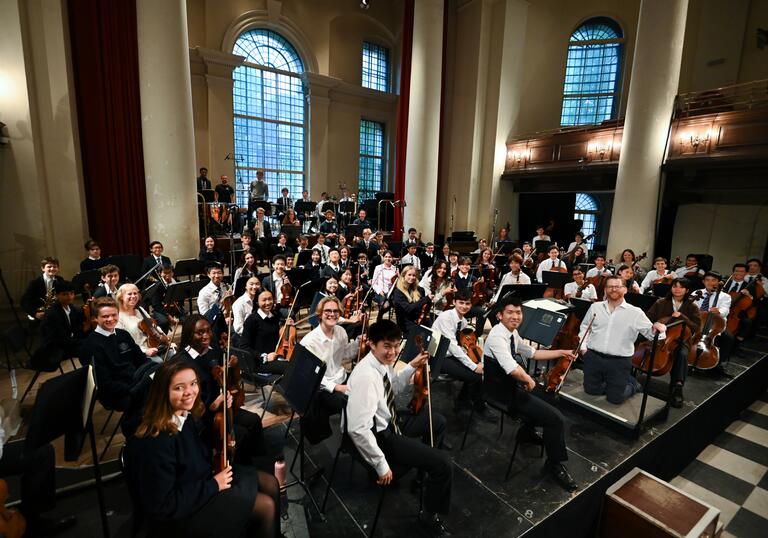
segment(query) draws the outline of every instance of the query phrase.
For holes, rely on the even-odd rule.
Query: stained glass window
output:
[[[360,146],[359,169],[359,189],[358,200],[373,199],[376,192],[383,192],[383,185],[385,168],[384,149],[384,124],[363,119],[360,124]]]
[[[384,92],[389,91],[389,50],[381,46],[364,41],[362,55],[362,86],[368,88]]]
[[[619,83],[623,50],[623,35],[621,29],[613,20],[603,17],[590,19],[583,24],[571,35],[567,58],[561,119],[561,126],[597,124],[605,120],[615,118],[619,104]]]
[[[245,63],[233,71],[234,144],[237,202],[242,207],[247,207],[249,195],[250,183],[256,179],[256,171],[263,168],[270,193],[270,198],[277,198],[281,188],[287,187],[293,199],[300,198],[305,185],[306,173],[305,169],[306,111],[305,89],[301,76],[304,70],[302,62],[295,48],[284,38],[276,32],[266,29],[252,29],[241,34],[233,48],[233,54],[245,56]]]

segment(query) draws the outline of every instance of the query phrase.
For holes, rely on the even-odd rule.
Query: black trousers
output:
[[[236,410],[233,416],[235,437],[237,445],[237,449],[235,452],[235,463],[246,465],[252,465],[254,457],[263,456],[266,452],[266,447],[261,419],[257,414],[251,412],[241,408]]]
[[[671,384],[684,384],[687,377],[688,367],[687,358],[688,360],[689,347],[687,343],[681,342],[675,352],[673,359],[673,365],[670,374],[670,380]]]
[[[484,315],[485,309],[478,305],[473,305],[470,309],[466,316],[467,319],[471,319],[474,318],[475,328],[475,332],[478,337],[483,335],[484,328],[486,319]]]
[[[475,373],[453,356],[446,357],[441,366],[441,372],[449,375],[463,382],[463,386],[460,394],[460,398],[468,395],[472,402],[477,407],[482,406],[482,375]]]
[[[442,414],[432,411],[432,436],[430,436],[429,415],[427,404],[425,404],[418,413],[414,413],[409,409],[398,410],[397,416],[398,420],[398,426],[402,434],[408,437],[419,437],[424,444],[429,446],[432,439],[434,440],[434,446],[438,448],[442,446],[445,435],[447,420]]]
[[[636,393],[637,389],[636,381],[631,375],[631,357],[623,357],[600,354],[589,349],[584,356],[583,372],[584,376],[583,384],[586,394],[599,395],[605,394],[608,401],[618,405]]]
[[[726,330],[725,330],[716,339],[715,343],[719,350],[719,358],[721,363],[729,361],[735,345],[736,344],[736,340],[733,334]]]
[[[417,436],[423,438],[425,432],[417,432],[415,424],[407,429],[413,437],[395,434],[391,428],[376,433],[377,444],[383,451],[395,479],[403,475],[411,468],[415,468],[426,473],[424,481],[425,488],[424,503],[427,512],[445,514],[449,513],[452,478],[452,467],[450,458],[442,451],[424,444]],[[429,436],[428,427],[425,435]]]
[[[24,440],[8,442],[3,449],[3,454],[0,460],[0,477],[21,475],[21,511],[27,518],[32,519],[47,511],[52,510],[55,506],[55,452],[51,444],[47,444],[29,453],[24,453]]]
[[[527,424],[543,427],[543,440],[548,459],[554,462],[562,462],[568,459],[565,440],[564,418],[561,412],[543,399],[540,394],[540,388],[538,384],[532,393],[519,389],[515,391],[514,403],[511,407],[510,412],[519,414]]]
[[[330,417],[340,414],[346,403],[347,396],[340,392],[335,392],[331,393],[321,389],[317,392],[307,413],[302,419],[302,426],[304,435],[311,443],[316,444],[331,436],[332,432],[330,425]]]

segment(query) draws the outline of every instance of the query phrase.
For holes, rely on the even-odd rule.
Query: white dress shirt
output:
[[[413,265],[417,270],[421,270],[421,264],[420,259],[415,255],[407,254],[401,258],[400,265],[402,267],[409,265]]]
[[[514,275],[510,272],[506,273],[502,278],[499,284],[497,291],[492,300],[493,304],[494,303],[498,302],[500,293],[501,293],[503,287],[507,285],[530,285],[531,283],[530,277],[521,270],[518,275]]]
[[[531,244],[535,249],[536,243],[536,241],[551,241],[551,240],[550,236],[549,236],[545,234],[545,235],[541,237],[537,236],[534,236],[533,241],[532,239]]]
[[[569,244],[569,246],[566,252],[570,253],[574,252],[577,247],[577,246],[581,246],[582,249],[584,253],[586,260],[588,257],[588,248],[586,242],[584,242],[579,245],[574,241]]]
[[[328,339],[320,325],[302,338],[300,344],[314,354],[326,364],[326,370],[321,383],[321,389],[332,393],[336,385],[343,384],[346,372],[342,364],[355,358],[358,352],[359,340],[348,341],[347,333],[339,324],[334,327],[333,336]]]
[[[390,469],[384,454],[378,445],[372,427],[378,432],[385,430],[389,425],[392,419],[386,400],[383,377],[388,376],[395,396],[407,386],[414,369],[409,364],[396,373],[393,366],[385,366],[369,352],[355,367],[348,381],[347,426],[349,435],[358,450],[367,463],[371,465],[379,476],[386,474]]]
[[[459,346],[456,336],[457,332],[467,327],[468,323],[465,318],[460,318],[455,308],[439,313],[432,325],[432,329],[437,331],[449,340],[448,354],[456,358],[464,365],[472,371],[475,371],[478,366],[469,358],[464,349]]]
[[[271,277],[274,290],[274,304],[279,306],[282,299],[282,287],[284,284],[284,279],[288,277],[284,272],[282,276],[278,275],[276,271],[271,272]]]
[[[253,310],[253,298],[252,300],[247,292],[242,295],[234,302],[232,307],[233,319],[233,331],[242,336],[242,333],[244,322]]]
[[[606,266],[602,269],[596,268],[598,267],[594,267],[590,269],[589,269],[584,277],[589,278],[603,274],[607,275],[611,275],[613,274]]]
[[[391,289],[394,285],[392,278],[398,274],[397,268],[393,265],[388,268],[383,264],[379,264],[374,270],[373,276],[371,281],[371,285],[376,293],[382,295],[388,295]]]
[[[224,294],[223,288],[219,287],[210,282],[201,289],[197,298],[197,302],[198,310],[201,315],[205,315],[215,304],[223,298]],[[219,291],[218,296],[216,292],[217,288]]]
[[[672,273],[670,272],[672,271],[666,270],[661,274],[654,269],[647,274],[643,280],[640,286],[640,292],[643,293],[652,286],[654,281],[667,275]]]
[[[536,350],[532,347],[524,343],[517,330],[511,332],[501,323],[499,323],[492,328],[487,337],[483,349],[483,355],[492,357],[497,360],[506,373],[510,374],[516,370],[520,366],[513,356],[512,347],[512,340],[514,337],[515,347],[515,352],[523,358],[527,360],[533,358]]]
[[[120,310],[117,326],[119,328],[127,331],[135,342],[144,354],[149,349],[147,336],[143,333],[139,327],[139,324],[143,319],[137,308],[135,316],[130,315]]]
[[[312,248],[320,252],[321,262],[324,264],[328,262],[330,247],[324,244],[315,244]]]
[[[591,331],[582,344],[582,349],[589,349],[609,355],[623,357],[631,357],[635,350],[635,343],[639,333],[651,341],[654,336],[652,328],[653,324],[641,309],[623,301],[610,313],[607,301],[596,302],[591,305],[584,318],[580,328],[579,336],[581,340],[591,320],[595,317]]]
[[[729,293],[734,292],[739,292],[745,289],[749,284],[746,278],[742,281],[738,281],[731,279],[729,283],[723,288],[723,292]]]
[[[541,283],[543,283],[543,277],[542,273],[546,270],[550,270],[554,267],[560,267],[567,268],[567,264],[558,258],[554,260],[547,258],[540,263],[537,270],[536,275],[537,280]]]
[[[675,270],[675,274],[677,278],[684,278],[687,273],[694,272],[701,276],[702,276],[706,273],[703,269],[699,269],[696,265],[692,267],[681,267]]]
[[[721,291],[719,294],[715,293],[710,294],[706,289],[701,289],[702,295],[700,299],[694,301],[695,305],[700,308],[705,298],[709,295],[711,295],[709,307],[710,308],[716,307],[719,311],[720,315],[726,320],[730,310],[731,302],[731,297],[726,293]],[[715,298],[716,294],[718,298]]]
[[[766,294],[767,296],[768,294],[768,278],[762,275],[761,280],[762,286]],[[749,283],[751,283],[756,277],[756,275],[751,275],[747,274],[745,278],[745,280]]]
[[[594,286],[590,283],[582,291],[580,299],[589,300],[593,301],[598,299],[596,290]],[[565,284],[564,289],[564,296],[576,297],[579,286],[576,282],[570,282]]]

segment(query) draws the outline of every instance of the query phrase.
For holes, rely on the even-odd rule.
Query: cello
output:
[[[602,298],[604,295],[605,284],[609,276],[612,276],[612,272],[606,268],[613,264],[613,259],[611,259],[606,262],[606,265],[601,273],[592,277],[586,279],[595,287],[597,294],[598,299]]]
[[[711,369],[716,367],[719,363],[719,351],[714,342],[717,337],[726,329],[726,320],[719,314],[712,312],[701,312],[700,315],[701,322],[700,329],[694,337],[688,356],[688,364],[698,369]],[[721,282],[716,292],[715,292],[713,304],[716,306],[722,287]],[[694,300],[696,300],[701,297],[701,291],[699,290]]]
[[[754,298],[758,287],[762,290],[762,286],[757,286],[762,278],[759,276],[748,284],[745,288],[738,292],[729,292],[732,301],[726,327],[731,334],[736,335],[741,321],[743,318],[754,319],[757,313],[757,306]],[[727,289],[730,278],[724,287]]]
[[[666,338],[656,345],[653,364],[653,368],[651,373],[654,377],[666,375],[670,372],[674,364],[674,355],[681,343],[692,338],[691,331],[683,319],[676,318],[669,316],[659,321],[667,326]],[[632,366],[637,369],[645,372],[647,369],[646,361],[651,358],[652,346],[652,342],[648,341],[644,341],[637,345],[636,349],[632,357]]]
[[[544,293],[543,297],[546,298],[563,299],[563,293],[564,293],[562,288],[557,288],[547,287]],[[567,273],[568,271],[566,263],[560,258],[558,258],[558,264],[556,267],[554,266],[547,270],[552,272]]]
[[[556,363],[546,374],[546,383],[545,392],[558,394],[573,364],[574,360],[567,356],[562,356]],[[582,338],[577,343],[573,350],[573,354],[577,355],[586,338],[591,331],[596,315],[594,313]]]
[[[5,508],[8,495],[7,483],[2,479],[0,479],[0,536],[7,538],[21,538],[25,535],[27,523],[24,517],[18,510]]]

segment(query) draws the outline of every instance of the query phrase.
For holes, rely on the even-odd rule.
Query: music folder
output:
[[[520,336],[546,347],[551,346],[553,341],[565,322],[569,312],[574,308],[566,303],[550,299],[535,299],[523,303],[523,320],[518,330]]]

